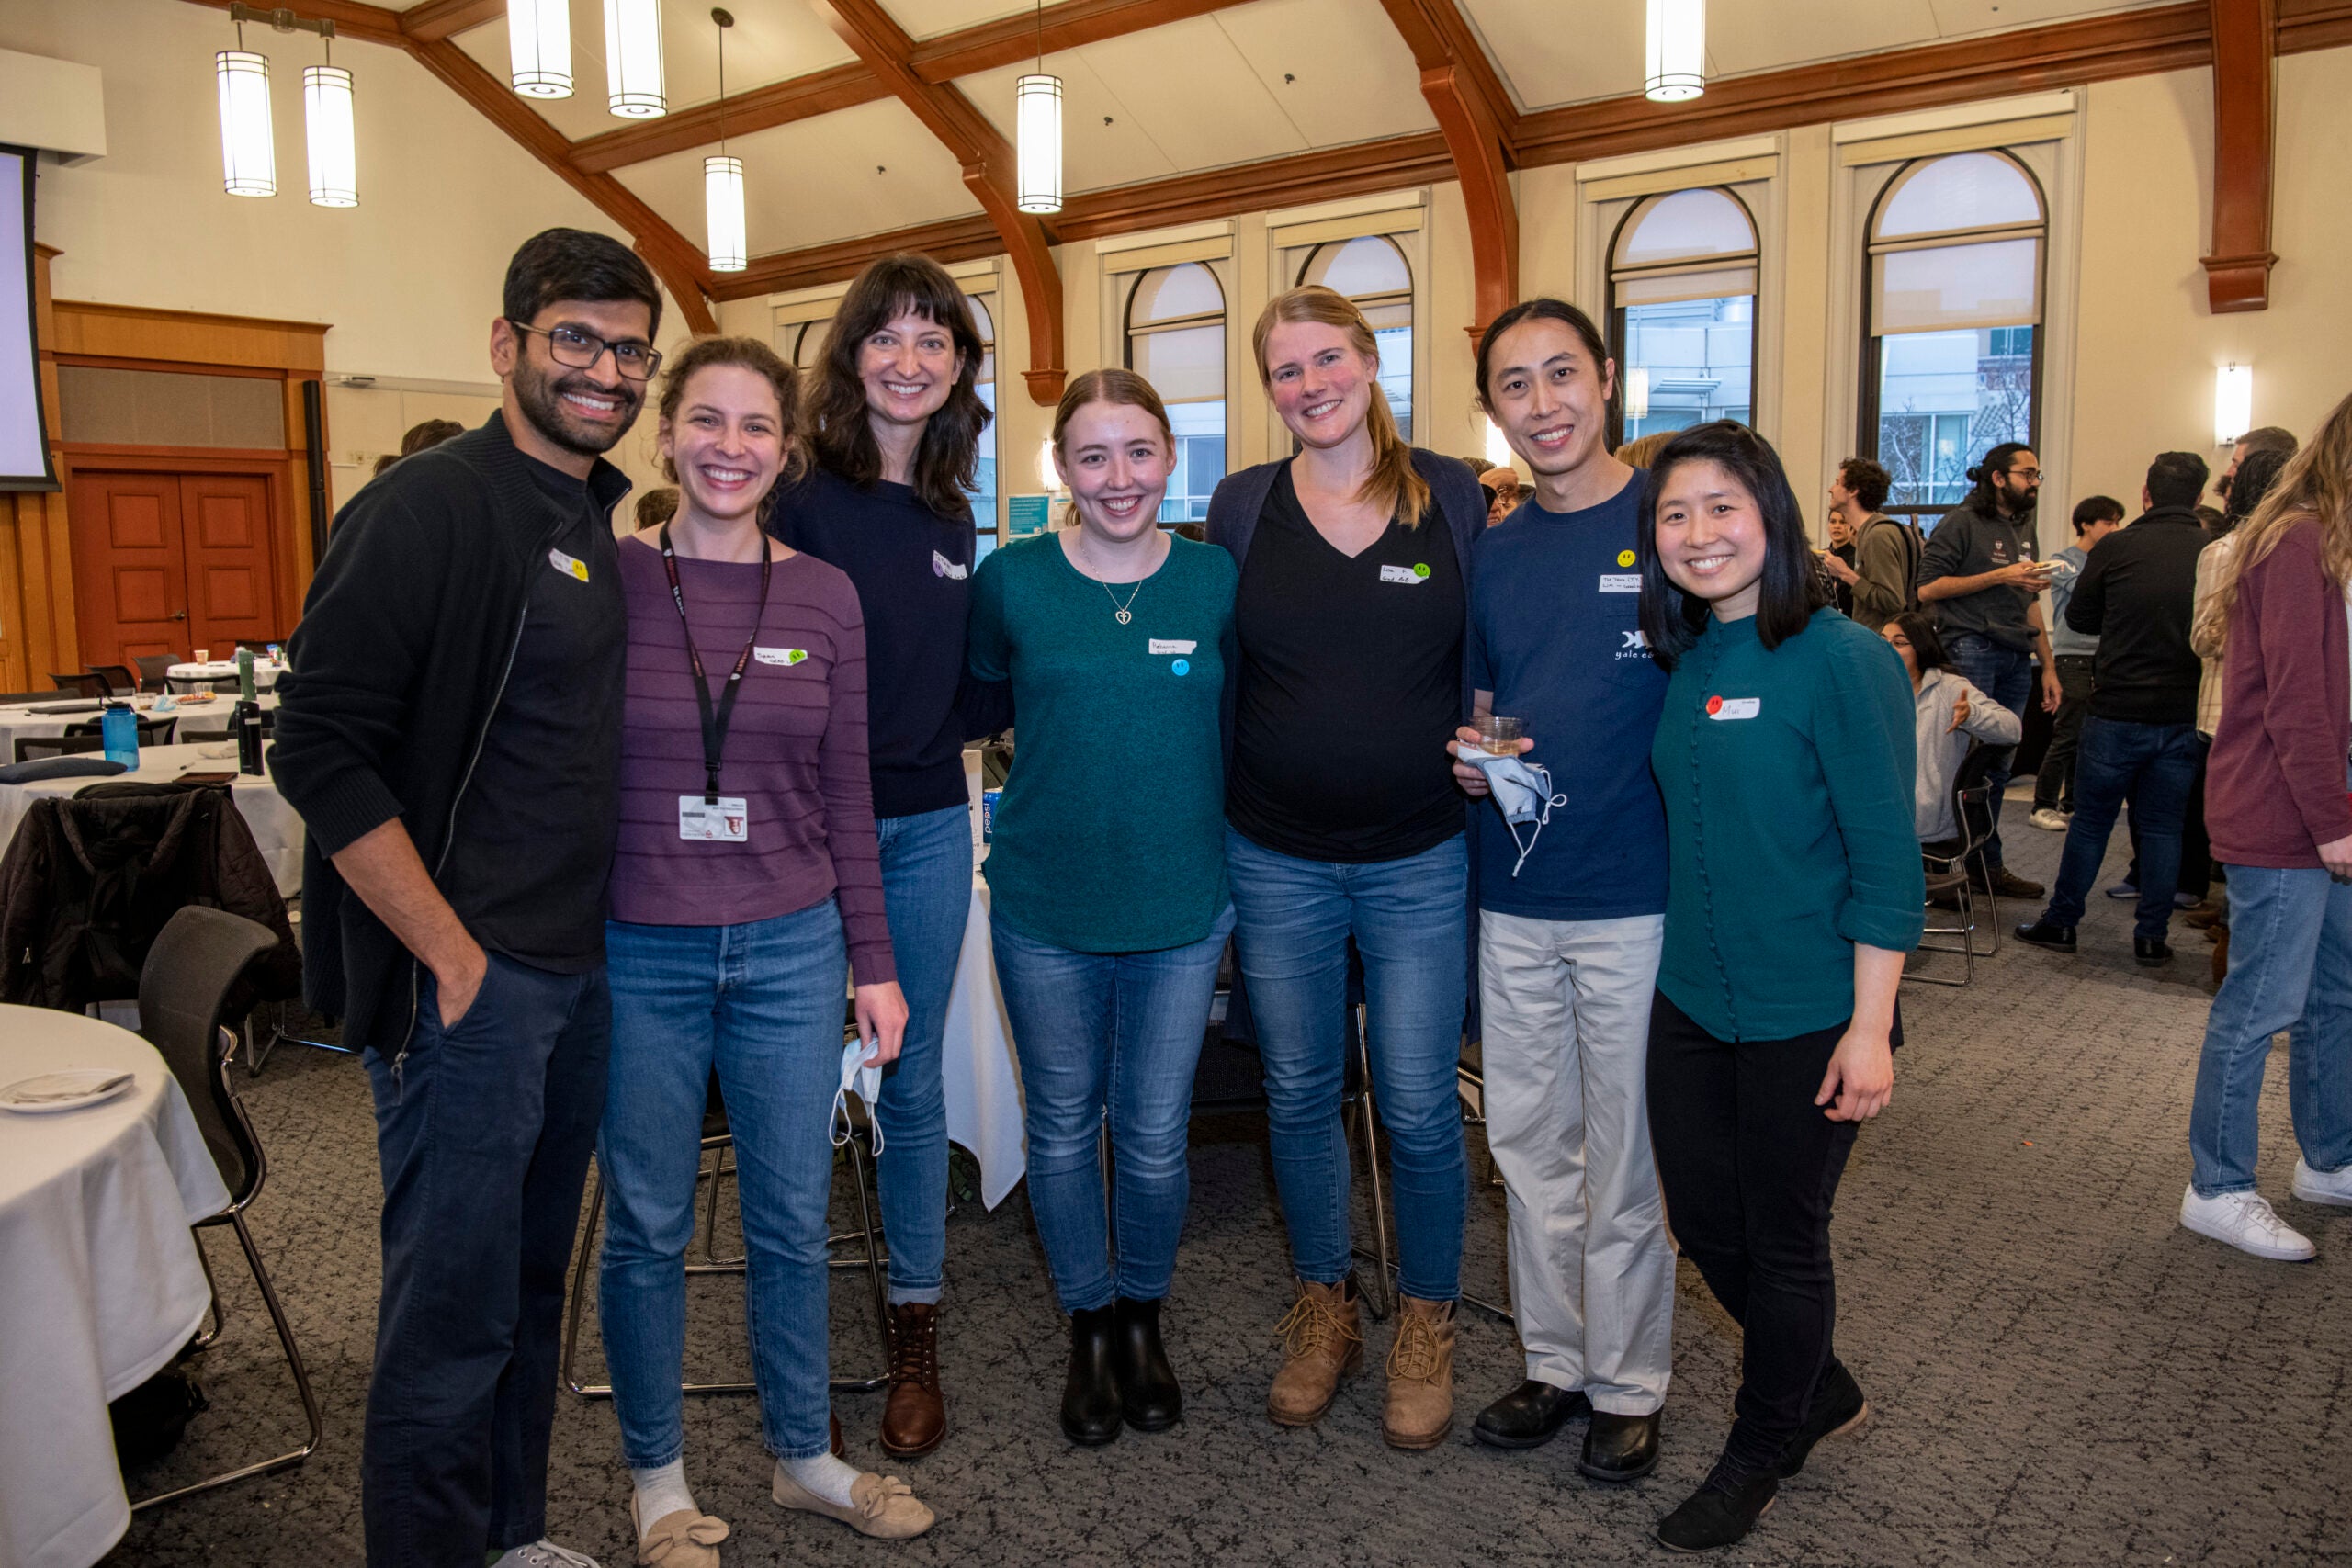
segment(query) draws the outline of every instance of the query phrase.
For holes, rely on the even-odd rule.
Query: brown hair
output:
[[[447,419],[430,419],[414,425],[404,434],[399,450],[399,457],[411,456],[464,434],[467,428],[458,421]]]
[[[1647,468],[1657,453],[1680,432],[1677,430],[1662,430],[1645,434],[1618,447],[1612,455],[1617,460],[1637,468]]]
[[[800,440],[798,373],[764,343],[746,336],[700,337],[667,360],[656,412],[662,423],[674,422],[690,379],[700,370],[719,366],[741,367],[766,378],[776,395],[780,407],[779,430],[786,449],[778,484],[788,483],[799,475],[806,457]],[[662,473],[674,484],[679,479],[673,463],[666,456],[661,461]]]
[[[2340,592],[2352,588],[2352,397],[2347,397],[2332,410],[2310,442],[2291,457],[2252,514],[2233,531],[2235,542],[2216,585],[2211,610],[2212,641],[2223,645],[2242,575],[2264,560],[2290,529],[2308,519],[2319,525],[2323,567]]]
[[[1062,449],[1067,426],[1077,412],[1088,404],[1096,402],[1137,407],[1150,414],[1159,426],[1172,455],[1175,436],[1162,400],[1147,378],[1130,369],[1113,367],[1088,371],[1070,380],[1057,407],[1050,437],[1057,453]]]
[[[867,339],[897,318],[912,313],[947,330],[960,358],[960,369],[945,403],[928,418],[914,457],[911,487],[924,506],[944,518],[970,517],[969,492],[977,488],[981,434],[992,417],[975,389],[985,350],[963,291],[939,264],[923,254],[902,253],[878,259],[859,275],[841,301],[806,395],[808,441],[818,466],[864,490],[882,479],[881,453],[869,423],[858,358]]]
[[[1411,448],[1403,441],[1384,391],[1375,382],[1366,418],[1374,463],[1356,498],[1385,510],[1411,528],[1419,526],[1434,504],[1432,491],[1412,465]],[[1277,295],[1265,305],[1253,328],[1252,345],[1262,388],[1271,390],[1271,376],[1266,361],[1266,347],[1276,324],[1317,323],[1342,329],[1359,357],[1376,365],[1379,357],[1376,338],[1358,307],[1345,297],[1324,286],[1307,285]]]

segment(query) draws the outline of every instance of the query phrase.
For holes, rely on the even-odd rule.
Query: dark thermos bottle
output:
[[[232,721],[236,740],[240,773],[258,776],[264,773],[263,759],[264,735],[261,708],[257,697],[253,652],[248,649],[239,648],[236,657],[241,693]]]

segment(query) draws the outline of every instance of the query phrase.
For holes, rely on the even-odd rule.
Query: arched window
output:
[[[2037,441],[2046,209],[2033,176],[2007,152],[1973,152],[1918,160],[1899,170],[1880,195],[1869,229],[1860,446],[1894,476],[1888,510],[1937,514],[1967,494],[1966,468],[1996,443]]]
[[[1125,365],[1150,381],[1164,401],[1176,439],[1178,461],[1159,513],[1159,521],[1170,523],[1205,519],[1210,494],[1226,471],[1226,307],[1223,290],[1211,268],[1198,262],[1156,268],[1138,275],[1129,296],[1125,315]]]
[[[831,319],[806,322],[788,330],[791,334],[787,357],[796,368],[805,373],[814,371],[820,364],[831,324]]]
[[[1728,190],[1706,186],[1649,197],[1630,209],[1620,227],[1610,255],[1610,336],[1620,376],[1623,424],[1619,442],[1721,419],[1753,424],[1759,251],[1755,226],[1746,207]]]
[[[1360,308],[1374,333],[1381,362],[1380,381],[1402,436],[1412,439],[1413,295],[1410,265],[1397,243],[1386,236],[1372,235],[1320,243],[1306,255],[1297,280],[1300,286],[1321,284],[1347,297]]]

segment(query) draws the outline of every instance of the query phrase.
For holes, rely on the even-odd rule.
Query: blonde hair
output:
[[[1668,442],[1680,433],[1678,429],[1649,433],[1622,446],[1611,455],[1618,460],[1634,468],[1645,468],[1649,467],[1656,455]]]
[[[1141,408],[1158,423],[1170,454],[1174,452],[1174,434],[1164,403],[1147,378],[1128,368],[1110,367],[1087,371],[1069,382],[1057,408],[1051,432],[1051,443],[1057,453],[1062,451],[1067,426],[1082,407],[1096,402]]]
[[[2352,587],[2352,396],[2348,396],[2330,412],[2312,439],[2291,458],[2249,519],[2237,526],[2206,615],[2199,616],[2199,641],[2209,632],[2215,645],[2224,646],[2242,576],[2267,558],[2289,531],[2308,519],[2320,528],[2323,568],[2340,592]]]
[[[1365,419],[1373,452],[1373,468],[1355,499],[1384,510],[1410,528],[1419,527],[1433,506],[1432,491],[1412,465],[1411,450],[1399,433],[1384,391],[1375,382]],[[1375,336],[1358,307],[1345,297],[1324,286],[1308,284],[1276,296],[1267,303],[1253,327],[1252,344],[1262,388],[1271,390],[1271,374],[1266,362],[1267,341],[1277,324],[1319,323],[1341,329],[1358,356],[1375,365],[1379,357]]]

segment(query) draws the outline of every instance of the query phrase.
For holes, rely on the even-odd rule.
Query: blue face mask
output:
[[[829,1124],[831,1143],[837,1147],[848,1142],[852,1128],[847,1100],[853,1091],[865,1103],[872,1130],[873,1152],[878,1156],[884,1146],[883,1134],[874,1111],[878,1102],[882,1074],[881,1066],[865,1066],[865,1059],[873,1047],[862,1039],[853,1038],[846,1043],[842,1058],[840,1086],[837,1090]]]
[[[1515,879],[1533,848],[1553,807],[1567,804],[1566,795],[1554,795],[1548,771],[1518,756],[1498,756],[1466,748],[1459,755],[1484,772],[1493,801],[1503,816],[1520,854],[1511,873]],[[1521,826],[1530,828],[1522,840]]]

